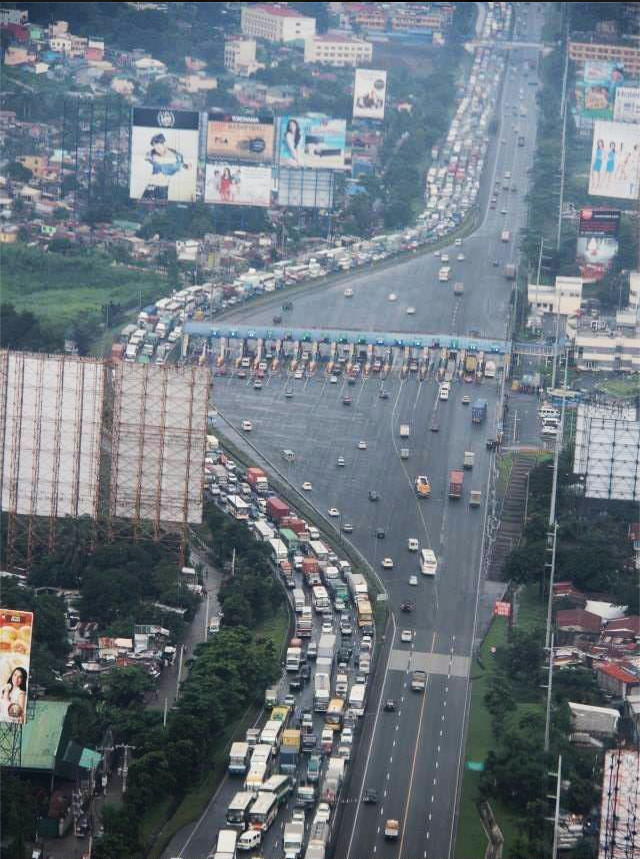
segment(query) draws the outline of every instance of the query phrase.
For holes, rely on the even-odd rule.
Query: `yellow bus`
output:
[[[330,700],[325,716],[325,722],[326,726],[334,731],[341,730],[345,706],[345,699],[335,698]]]

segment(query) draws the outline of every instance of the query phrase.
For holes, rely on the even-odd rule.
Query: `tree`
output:
[[[516,707],[516,702],[512,692],[510,684],[505,675],[497,671],[493,671],[490,675],[488,680],[487,689],[483,699],[487,709],[493,717],[494,721],[494,732],[500,732],[504,724],[504,719],[509,712],[515,711]]]
[[[111,706],[120,709],[125,709],[143,703],[145,694],[153,688],[153,682],[143,669],[136,667],[115,668],[108,674],[103,685],[103,691],[106,702]]]
[[[151,82],[147,88],[146,99],[148,103],[158,106],[164,106],[170,103],[173,95],[171,85],[169,81],[165,79],[159,79]]]
[[[30,182],[33,177],[33,172],[18,161],[15,161],[8,164],[5,171],[8,178],[16,182],[21,182],[26,183]]]

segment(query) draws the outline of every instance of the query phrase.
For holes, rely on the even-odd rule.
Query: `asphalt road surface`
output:
[[[457,800],[463,761],[465,724],[479,587],[479,576],[485,509],[468,507],[469,489],[482,489],[485,500],[490,461],[484,442],[494,429],[501,395],[496,380],[476,386],[455,381],[449,402],[438,402],[436,380],[387,379],[388,400],[379,399],[376,379],[361,380],[350,390],[352,405],[342,405],[343,380],[332,386],[321,374],[294,382],[294,398],[284,398],[285,372],[269,378],[260,392],[241,379],[215,379],[213,402],[235,428],[244,418],[252,421],[251,443],[284,472],[294,487],[311,480],[314,488],[307,499],[322,512],[337,507],[336,529],[346,522],[353,525],[352,541],[383,577],[395,617],[382,648],[366,715],[360,720],[358,749],[338,819],[340,826],[335,855],[344,858],[445,859],[454,855]],[[456,262],[457,248],[450,248],[453,276],[449,285],[436,282],[440,260],[422,255],[381,271],[359,274],[337,285],[315,289],[296,297],[288,322],[299,325],[464,334],[473,331],[488,337],[506,336],[512,286],[501,273],[506,262],[517,262],[516,233],[524,225],[527,170],[531,165],[536,126],[535,90],[522,75],[522,61],[538,59],[533,49],[513,52],[500,103],[501,123],[483,181],[483,217],[476,233],[464,241],[465,262]],[[203,856],[210,850],[226,804],[239,786],[227,780],[205,823],[182,855]],[[407,550],[407,538],[417,537],[422,547],[432,547],[440,562],[435,579],[420,575],[416,557]],[[465,449],[476,453],[474,468],[465,474],[463,498],[455,502],[447,496],[449,470],[460,468]],[[460,402],[464,393],[484,396],[489,402],[488,420],[484,426],[472,426],[469,409]],[[274,309],[263,305],[225,315],[225,321],[270,321]],[[412,486],[416,474],[428,474],[434,487],[431,499],[418,501]],[[499,190],[496,210],[487,207],[493,187],[507,170],[518,190]],[[410,692],[409,671],[422,667],[428,674],[426,694]],[[400,821],[401,837],[395,844],[383,841],[384,822],[391,817]],[[280,818],[267,837],[264,855],[279,856]],[[535,40],[540,34],[541,14],[531,4],[526,36]],[[363,788],[376,788],[379,804],[366,807],[359,802]],[[408,598],[417,602],[417,611],[409,615],[398,613],[400,603]],[[396,713],[382,713],[381,702],[389,696],[397,701]],[[466,289],[463,298],[453,297],[452,283],[462,279]],[[410,440],[401,442],[398,432],[400,423],[411,424]],[[296,451],[295,462],[286,464],[280,455],[284,447]],[[413,630],[412,644],[399,643],[402,627]],[[393,571],[381,570],[383,556],[394,559]],[[400,460],[399,447],[410,447],[410,459]],[[436,434],[428,430],[435,414],[441,429]],[[500,242],[501,230],[511,230],[511,242]],[[377,503],[367,499],[371,488],[381,493]],[[384,541],[373,536],[379,526],[387,531]],[[411,574],[418,574],[418,587],[408,585]],[[518,134],[525,135],[526,147],[517,147]],[[349,299],[342,294],[348,285],[356,293]],[[359,439],[368,442],[366,451],[356,449]],[[345,456],[345,468],[335,465],[338,455]],[[399,298],[394,304],[387,300],[392,290]],[[405,314],[410,304],[416,308],[415,316]],[[523,105],[527,117],[514,116]]]

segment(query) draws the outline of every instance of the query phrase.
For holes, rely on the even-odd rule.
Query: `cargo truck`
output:
[[[459,296],[460,295],[464,294],[464,284],[461,282],[455,282],[453,290],[454,294]]]
[[[283,518],[289,514],[290,507],[278,498],[274,496],[268,498],[266,504],[267,516],[274,521],[278,522]]]
[[[474,462],[474,453],[470,451],[465,451],[463,458],[463,469],[469,469],[473,468]]]
[[[296,729],[288,729],[283,732],[279,756],[279,767],[281,772],[293,774],[296,772],[300,753],[301,741],[301,731]]]
[[[474,380],[476,371],[478,366],[478,360],[476,354],[468,354],[465,356],[464,367],[464,378],[465,382],[471,382]]]
[[[337,638],[336,634],[328,633],[322,633],[318,642],[317,659],[320,660],[324,658],[328,659],[332,663],[334,658]]]
[[[330,757],[326,774],[322,785],[321,796],[322,801],[334,805],[337,799],[344,775],[345,762],[344,758],[336,757]]]
[[[284,826],[283,841],[284,859],[299,859],[302,853],[304,838],[304,822],[296,820],[294,820]]]
[[[288,647],[286,655],[286,672],[297,672],[300,668],[302,652],[300,647]]]
[[[472,403],[471,412],[472,422],[476,424],[483,423],[486,418],[487,412],[487,401],[484,399],[477,399]]]
[[[304,855],[304,859],[326,859],[327,852],[327,847],[329,839],[329,827],[327,822],[313,822],[310,832],[309,840]]]
[[[314,678],[314,696],[313,703],[315,712],[326,712],[330,698],[331,683],[330,674],[316,670]]]
[[[399,430],[400,437],[405,438],[409,437],[410,435],[410,425],[406,424],[401,424]]]
[[[509,263],[505,265],[504,273],[506,278],[510,280],[515,279],[516,275],[516,267],[513,263]]]
[[[488,360],[485,364],[484,371],[484,375],[486,379],[490,379],[495,378],[496,370],[496,363],[492,360]]]
[[[303,638],[307,638],[311,637],[313,629],[313,618],[311,606],[305,606],[301,612],[296,617],[296,636]]]
[[[449,484],[449,497],[453,499],[459,499],[462,494],[462,489],[464,478],[464,473],[458,470],[450,471]]]
[[[247,483],[259,494],[263,494],[268,491],[268,481],[265,473],[262,469],[255,467],[250,467],[247,471]]]

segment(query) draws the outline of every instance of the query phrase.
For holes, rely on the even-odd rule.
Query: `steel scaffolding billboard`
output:
[[[112,369],[113,407],[111,438],[111,459],[109,505],[109,519],[150,520],[158,532],[161,523],[200,523],[202,519],[205,443],[210,375],[207,368],[147,365],[122,363]]]
[[[576,426],[574,465],[574,472],[585,477],[585,496],[591,498],[640,501],[640,426],[635,409],[587,405],[579,405]]]
[[[104,367],[101,362],[67,355],[48,355],[2,350],[0,354],[0,478],[2,509],[10,514],[57,518],[62,517],[97,516],[100,446],[104,385]]]

